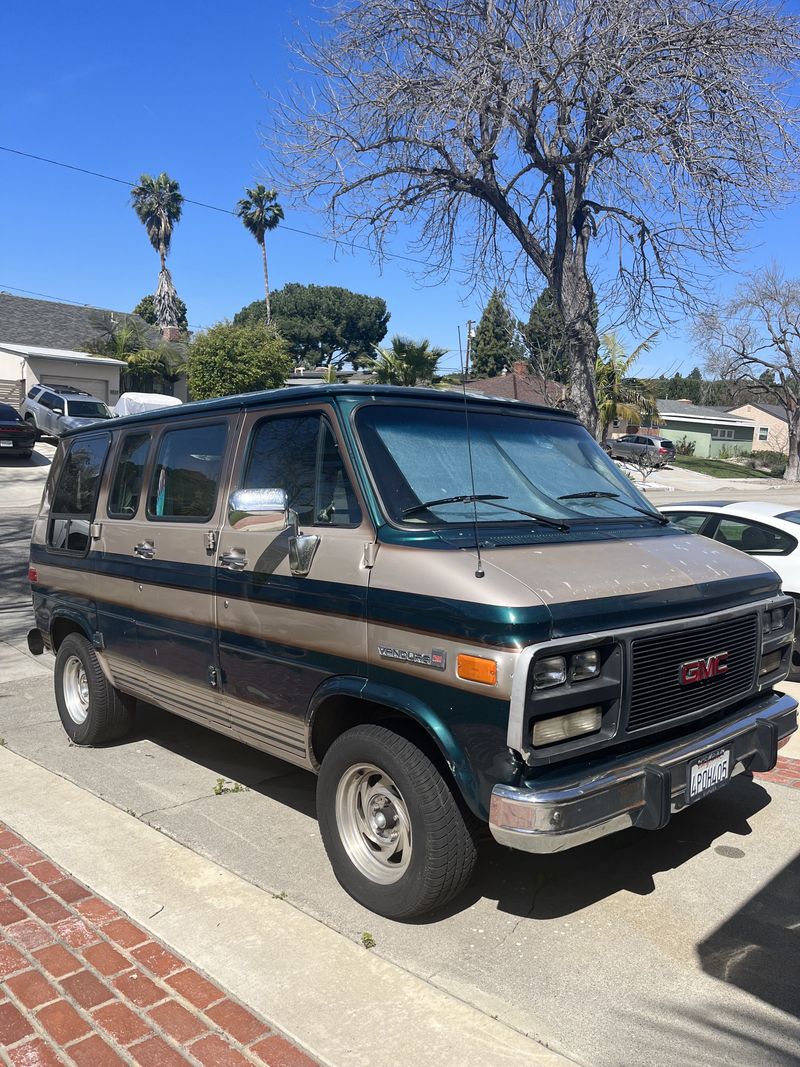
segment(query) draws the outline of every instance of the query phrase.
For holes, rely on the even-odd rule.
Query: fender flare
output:
[[[399,688],[369,682],[366,678],[354,676],[341,676],[324,681],[312,696],[306,718],[306,724],[310,755],[314,758],[311,749],[311,742],[314,720],[319,709],[329,698],[336,696],[348,696],[355,700],[368,701],[401,713],[423,728],[436,745],[447,764],[464,800],[472,811],[484,820],[488,818],[487,801],[482,798],[473,769],[449,728],[434,709],[425,702]]]
[[[76,624],[88,641],[92,642],[92,628],[87,624],[86,620],[80,613],[73,609],[66,607],[58,607],[51,615],[49,621],[49,636],[52,644],[53,642],[53,631],[57,622],[61,619],[68,619]]]

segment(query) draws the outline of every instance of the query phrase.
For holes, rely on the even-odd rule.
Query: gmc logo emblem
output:
[[[684,662],[680,667],[680,681],[682,685],[688,685],[700,682],[717,676],[726,673],[728,669],[727,661],[728,653],[723,652],[712,655],[707,658]]]

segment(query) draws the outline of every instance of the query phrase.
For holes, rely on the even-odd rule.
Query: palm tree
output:
[[[416,341],[396,334],[391,340],[391,348],[377,348],[378,357],[369,361],[368,365],[374,372],[379,383],[411,386],[432,381],[438,362],[446,353],[447,349],[432,347],[427,339]]]
[[[170,247],[174,226],[180,220],[184,198],[180,192],[178,183],[163,172],[156,178],[147,174],[142,174],[138,185],[134,186],[131,193],[131,202],[134,210],[146,229],[151,245],[159,253],[161,265],[157,289],[154,298],[154,307],[157,321],[160,327],[177,326],[178,321],[177,296],[166,262]]]
[[[258,184],[253,188],[245,189],[246,196],[237,203],[236,212],[246,229],[254,236],[262,251],[265,288],[266,320],[268,325],[271,321],[271,313],[267,258],[265,240],[266,233],[275,229],[284,217],[283,209],[277,200],[277,190],[267,190],[264,185]]]
[[[657,403],[654,397],[626,380],[633,366],[641,354],[651,349],[659,333],[654,332],[638,345],[630,355],[626,355],[624,348],[613,333],[604,333],[600,339],[600,350],[596,362],[596,383],[598,410],[598,424],[601,430],[601,441],[605,441],[612,423],[620,418],[639,423],[646,417],[657,420]]]

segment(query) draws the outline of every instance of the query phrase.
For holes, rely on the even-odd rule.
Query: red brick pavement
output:
[[[796,789],[800,789],[800,760],[788,757],[779,757],[775,769],[769,772],[755,774],[754,778],[778,784],[786,785]]]
[[[318,1067],[317,1063],[203,975],[0,823],[0,1062],[8,1067],[161,1067],[246,1067]]]

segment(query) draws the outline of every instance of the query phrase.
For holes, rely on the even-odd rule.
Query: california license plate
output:
[[[731,755],[730,748],[709,753],[689,764],[687,780],[687,804],[712,792],[729,780],[731,768]]]
[[[13,442],[8,440],[2,440],[4,441],[0,441],[0,447],[5,447],[9,448],[13,447]]]

